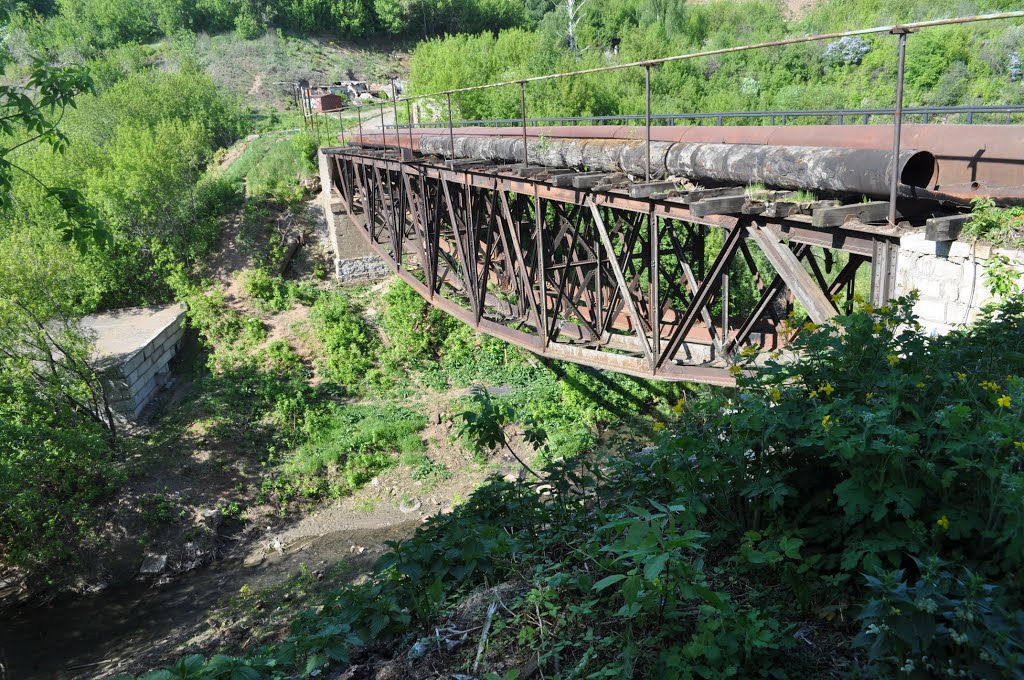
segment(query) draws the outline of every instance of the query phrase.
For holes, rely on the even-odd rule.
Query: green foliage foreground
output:
[[[317,674],[326,665],[345,665],[358,647],[406,649],[442,627],[471,592],[505,605],[493,619],[484,662],[538,659],[547,677],[577,678],[808,677],[1022,677],[1024,617],[1020,612],[1024,530],[1024,417],[1024,306],[1014,301],[970,329],[936,340],[921,335],[904,299],[890,308],[868,309],[838,321],[838,327],[808,328],[796,344],[804,358],[788,364],[769,362],[755,380],[743,380],[740,389],[678,404],[656,447],[624,458],[566,461],[547,467],[546,489],[493,479],[450,515],[436,517],[380,560],[370,581],[341,589],[316,610],[299,615],[286,642],[257,650],[244,659],[191,657],[145,678],[295,677]],[[430,637],[414,648],[434,656],[441,642]],[[457,652],[445,661],[453,670],[472,663]]]

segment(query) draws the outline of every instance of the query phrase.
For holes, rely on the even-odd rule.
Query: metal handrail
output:
[[[768,119],[770,125],[786,125],[793,118],[822,117],[837,119],[838,124],[844,124],[847,119],[858,120],[863,124],[870,124],[872,116],[893,116],[893,108],[871,108],[865,109],[741,111],[701,113],[650,114],[651,124],[674,125],[682,121],[700,121],[714,119],[719,126],[727,119],[748,118]],[[995,105],[991,106],[942,106],[906,107],[903,111],[903,116],[923,116],[925,123],[930,123],[932,117],[949,116],[966,116],[967,124],[973,124],[975,115],[985,116],[1003,114],[1007,116],[1006,123],[1012,123],[1013,114],[1024,114],[1024,105]],[[526,123],[531,126],[543,126],[591,124],[618,124],[641,123],[646,120],[646,113],[607,116],[555,117],[526,118]],[[510,119],[489,119],[452,121],[451,125],[462,127],[497,127],[522,125],[522,118]],[[415,123],[391,124],[383,126],[388,129],[403,128],[448,128],[448,120]]]

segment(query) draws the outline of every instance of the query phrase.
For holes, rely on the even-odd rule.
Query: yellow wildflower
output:
[[[829,429],[831,426],[831,415],[825,415],[822,419],[821,423],[824,429]]]
[[[892,607],[890,612],[894,615],[900,615],[902,614],[902,610],[900,608],[896,607]]]
[[[865,396],[865,400],[868,401],[872,400],[876,393],[872,392],[867,392]]]
[[[890,366],[895,366],[899,361],[900,360],[898,356],[891,354],[887,356],[887,360]]]
[[[733,376],[739,376],[743,369],[738,365],[734,365],[729,367],[728,372]]]
[[[653,429],[655,433],[660,432],[664,430],[666,426],[664,422],[659,421],[654,423]]]
[[[677,416],[681,416],[683,411],[683,400],[680,398],[676,403],[674,407],[673,406],[673,411]]]
[[[979,387],[990,390],[994,392],[999,391],[999,386],[995,382],[986,380],[979,383]]]
[[[858,293],[855,293],[854,297],[854,301],[858,303],[862,303],[864,299],[862,295]]]
[[[936,521],[936,525],[947,531],[950,525],[950,521],[946,515],[944,515]]]
[[[873,326],[873,332],[875,333],[879,333],[882,331],[882,327],[880,323],[875,323]]]
[[[916,386],[919,389],[923,389],[926,387],[925,383],[921,382],[922,383],[917,383]]]
[[[1024,450],[1024,441],[1014,441],[1013,444],[1014,446],[1023,450]]]
[[[889,306],[883,306],[878,310],[881,315],[889,314],[891,310]]]
[[[824,393],[829,396],[836,390],[831,384],[827,383],[819,388],[819,391]]]
[[[771,397],[773,401],[779,401],[781,397],[781,391],[777,388],[773,388],[771,391]],[[1024,445],[1021,446],[1024,448]]]
[[[874,313],[875,312],[875,308],[870,304],[866,304],[864,307],[864,312],[870,315]]]
[[[997,399],[997,405],[1003,408],[1008,408],[1011,404],[1011,399],[1009,395],[1003,395]]]
[[[812,332],[818,329],[818,325],[810,321],[809,321],[804,324],[803,328],[805,331]]]
[[[955,374],[960,381],[965,381],[967,376],[966,373],[961,372],[959,372]]]
[[[813,390],[809,392],[809,398],[815,398],[819,395],[817,390]]]

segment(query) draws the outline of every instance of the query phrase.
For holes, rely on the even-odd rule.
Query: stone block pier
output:
[[[123,309],[85,317],[82,321],[83,330],[95,336],[95,356],[103,373],[109,397],[116,412],[126,419],[136,420],[159,388],[166,384],[170,376],[169,363],[177,352],[184,332],[183,324],[186,308],[181,302],[165,306]]]

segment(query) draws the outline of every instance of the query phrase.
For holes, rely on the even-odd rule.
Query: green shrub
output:
[[[1012,247],[1024,244],[1024,208],[1020,207],[1006,208],[998,208],[993,200],[988,198],[977,198],[972,201],[972,213],[971,217],[962,230],[964,235],[968,237],[987,240],[999,245]]]
[[[344,296],[337,294],[325,294],[318,298],[312,308],[310,317],[319,340],[324,346],[324,356],[321,367],[328,378],[355,389],[366,380],[367,374],[373,367],[381,347],[380,340],[356,309]]]
[[[458,327],[458,322],[444,312],[433,307],[403,281],[395,280],[383,298],[384,308],[381,317],[381,324],[392,346],[388,353],[388,360],[398,366],[417,367],[428,361],[436,360],[446,339]]]
[[[861,571],[902,566],[907,552],[924,555],[937,546],[954,551],[964,563],[986,575],[1015,572],[1024,560],[1024,519],[1010,509],[1024,495],[1024,487],[1016,482],[1017,441],[1024,441],[1024,420],[1020,416],[1024,383],[1018,376],[1024,366],[1024,334],[1019,303],[1005,308],[999,321],[983,321],[970,330],[933,340],[922,335],[910,313],[912,300],[904,299],[888,307],[837,319],[841,334],[809,324],[794,346],[804,357],[793,363],[769,362],[749,385],[750,397],[710,402],[672,446],[697,455],[691,485],[702,485],[712,499],[747,498],[748,503],[720,507],[730,527],[800,537],[818,555],[804,567],[848,579]],[[1002,348],[998,354],[988,351],[997,342]],[[728,431],[728,438],[708,434]]]

